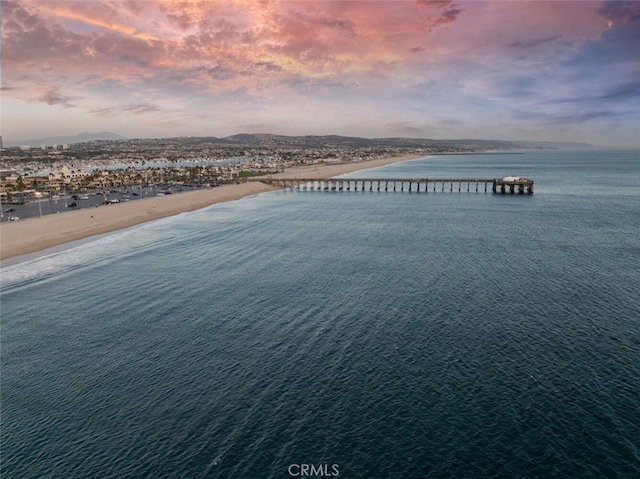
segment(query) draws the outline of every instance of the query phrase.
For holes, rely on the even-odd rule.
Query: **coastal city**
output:
[[[407,154],[415,155],[465,153],[489,150],[548,148],[553,145],[479,140],[426,140],[401,138],[372,140],[363,138],[332,136],[310,136],[296,137],[243,134],[225,138],[202,137],[188,137],[164,139],[98,140],[79,143],[33,146],[14,146],[3,148],[0,164],[0,221],[12,221],[83,208],[94,207],[245,181],[252,177],[279,173],[290,167],[365,161]]]

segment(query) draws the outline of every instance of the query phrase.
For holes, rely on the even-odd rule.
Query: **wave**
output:
[[[144,235],[145,232],[152,233],[162,227],[182,220],[189,212],[151,221],[114,232],[95,236],[49,249],[42,252],[39,256],[2,267],[2,293],[12,291],[30,284],[35,281],[44,282],[52,278],[56,278],[107,263],[116,258],[121,257],[125,243],[127,252],[139,249],[155,239],[155,235]]]

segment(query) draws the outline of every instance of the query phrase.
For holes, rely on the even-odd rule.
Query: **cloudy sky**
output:
[[[640,1],[506,1],[392,0],[380,1],[168,0],[82,1],[2,0],[1,132],[5,141],[111,130],[126,137],[225,136],[238,133],[335,134],[380,137],[470,138],[584,141],[605,146],[640,146]]]

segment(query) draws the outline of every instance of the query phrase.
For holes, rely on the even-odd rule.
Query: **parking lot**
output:
[[[37,217],[52,214],[56,214],[77,209],[103,207],[122,202],[134,201],[150,197],[169,195],[202,188],[202,185],[170,185],[162,184],[145,187],[137,187],[126,189],[122,188],[109,190],[91,190],[80,193],[54,195],[35,199],[25,199],[25,204],[8,204],[2,203],[1,208],[2,214],[0,221],[9,221]]]

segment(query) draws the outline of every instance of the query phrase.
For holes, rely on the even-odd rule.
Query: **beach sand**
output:
[[[5,222],[0,224],[0,260],[36,252],[62,244],[122,229],[153,220],[203,208],[216,203],[240,199],[244,197],[274,190],[277,188],[258,182],[248,182],[160,197],[148,198],[130,202],[85,209],[21,220],[17,222]],[[404,155],[393,157],[366,161],[318,165],[290,168],[275,176],[282,178],[328,178],[351,172],[417,158],[417,155]]]

